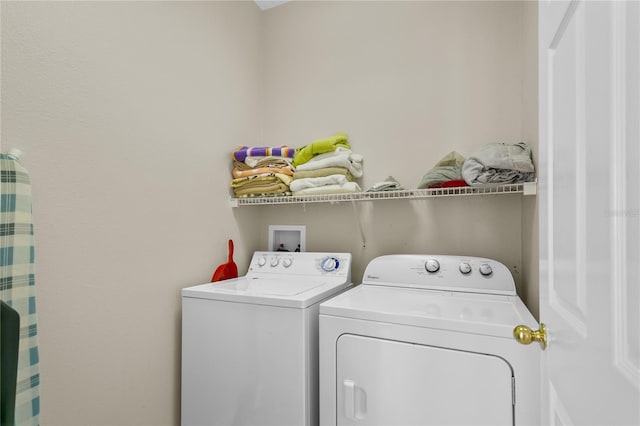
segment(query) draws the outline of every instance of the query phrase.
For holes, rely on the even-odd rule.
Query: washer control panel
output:
[[[515,295],[515,283],[510,270],[499,261],[485,258],[466,256],[438,255],[387,255],[374,258],[366,268],[362,284],[418,288],[423,289]]]
[[[331,276],[350,277],[351,271],[351,253],[329,253],[307,252],[273,252],[261,251],[254,253],[249,268],[247,275],[284,275]]]

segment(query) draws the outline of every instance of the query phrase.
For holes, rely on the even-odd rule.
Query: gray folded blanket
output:
[[[535,181],[535,171],[531,156],[531,150],[526,142],[519,142],[514,144],[496,143],[488,144],[482,147],[472,155],[466,159],[462,167],[462,176],[468,185],[505,184]]]

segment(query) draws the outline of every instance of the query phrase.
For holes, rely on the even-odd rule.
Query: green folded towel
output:
[[[350,149],[350,146],[348,142],[346,132],[339,132],[329,137],[314,141],[310,144],[296,150],[296,153],[293,158],[292,165],[294,166],[298,166],[307,162],[317,155],[334,151],[339,147]]]

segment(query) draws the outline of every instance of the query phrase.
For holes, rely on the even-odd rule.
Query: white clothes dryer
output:
[[[255,252],[246,275],[235,279],[203,284],[182,289],[182,364],[181,417],[182,425],[255,425],[302,426],[318,424],[318,327],[319,303],[351,287],[351,255],[347,253],[276,252]]]
[[[320,305],[320,425],[539,425],[539,379],[540,349],[519,344],[513,337],[513,327],[523,324],[537,330],[538,324],[516,293],[513,277],[506,266],[494,260],[484,258],[436,255],[388,255],[373,259],[365,269],[363,283]]]

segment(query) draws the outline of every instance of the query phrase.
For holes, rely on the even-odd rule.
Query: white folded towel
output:
[[[362,155],[353,153],[351,150],[339,146],[335,151],[317,155],[307,162],[296,167],[296,171],[304,171],[315,170],[330,167],[342,167],[347,169],[350,171],[354,178],[362,177],[363,173],[362,163],[363,159]]]
[[[290,190],[295,192],[308,188],[320,187],[322,186],[335,184],[342,185],[348,181],[345,175],[334,174],[329,176],[308,178],[294,179],[290,184]]]
[[[292,195],[306,195],[329,194],[350,193],[361,192],[360,186],[355,182],[347,182],[343,184],[334,184],[317,187],[303,189],[296,192],[292,191]]]

